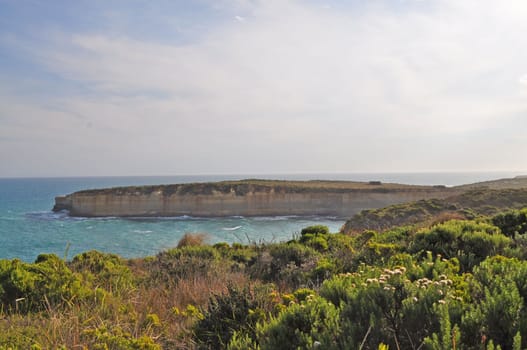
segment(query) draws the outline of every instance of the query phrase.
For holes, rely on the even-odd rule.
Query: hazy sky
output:
[[[527,1],[464,0],[262,1],[237,0],[185,1],[163,0],[0,0],[0,176],[143,175],[214,173],[240,173],[438,171],[527,170]]]

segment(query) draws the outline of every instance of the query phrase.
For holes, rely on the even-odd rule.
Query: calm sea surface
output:
[[[55,253],[62,257],[70,258],[81,252],[93,249],[120,254],[125,257],[137,257],[153,255],[162,250],[175,246],[182,235],[188,232],[203,232],[209,235],[210,243],[221,242],[276,242],[290,239],[304,227],[314,224],[328,225],[332,232],[337,232],[345,221],[324,217],[271,217],[249,218],[242,217],[208,218],[181,217],[169,218],[135,219],[107,218],[71,218],[65,215],[51,212],[55,196],[83,189],[135,185],[181,183],[255,178],[308,180],[313,179],[325,179],[367,181],[374,180],[412,184],[443,184],[449,186],[507,177],[512,177],[521,174],[502,173],[434,173],[348,174],[246,175],[188,176],[153,177],[102,177],[80,178],[38,178],[0,179],[0,258],[17,258],[27,261],[32,261],[41,253]]]

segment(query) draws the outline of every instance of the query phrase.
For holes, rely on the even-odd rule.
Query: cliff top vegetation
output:
[[[407,192],[416,191],[432,191],[457,193],[481,188],[492,189],[521,188],[527,188],[527,177],[517,177],[512,179],[503,179],[451,187],[447,187],[442,185],[426,186],[389,183],[385,183],[375,180],[367,182],[345,181],[312,180],[306,181],[250,179],[235,181],[227,181],[181,184],[134,186],[82,190],[74,193],[84,195],[106,194],[121,195],[130,195],[149,194],[157,192],[167,196],[175,194],[180,195],[210,195],[216,193],[227,194],[231,193],[238,196],[242,196],[248,193],[260,192],[267,193],[273,191],[277,193],[334,193],[361,192],[386,193],[403,191]]]
[[[472,184],[469,184],[458,186],[456,188],[465,190],[478,188],[497,189],[514,189],[527,188],[527,175],[523,175],[521,176],[517,176],[513,178],[509,178],[480,182]]]
[[[84,195],[101,194],[128,195],[135,194],[147,194],[159,192],[165,195],[170,195],[174,194],[183,195],[209,195],[215,193],[231,193],[240,196],[253,192],[263,192],[267,193],[273,191],[279,193],[296,193],[319,192],[339,193],[348,192],[370,192],[415,191],[444,191],[449,189],[442,186],[423,186],[387,183],[383,183],[379,181],[362,182],[317,180],[303,181],[269,180],[257,179],[245,179],[247,180],[198,183],[157,185],[149,186],[133,186],[85,190],[75,193]]]

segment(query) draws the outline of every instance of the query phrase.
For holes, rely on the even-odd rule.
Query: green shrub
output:
[[[387,262],[389,258],[399,252],[400,248],[396,244],[388,243],[379,243],[374,241],[370,241],[363,249],[362,251],[358,253],[358,257],[357,258],[359,262],[374,265],[381,265]]]
[[[216,249],[221,251],[226,250],[228,250],[230,247],[228,243],[224,242],[218,242],[220,243],[216,243],[212,246]]]
[[[222,295],[217,295],[210,299],[208,308],[203,312],[203,318],[198,321],[194,328],[194,337],[197,343],[199,349],[207,349],[226,348],[232,337],[235,332],[241,332],[248,335],[251,338],[255,338],[255,331],[256,323],[264,319],[265,315],[261,308],[263,306],[261,301],[255,293],[248,288],[241,290],[230,285],[226,294]]]
[[[315,235],[309,234],[303,235],[300,241],[318,251],[322,252],[327,250],[328,249],[328,245],[327,238],[324,236]]]
[[[3,325],[0,324],[0,350],[30,349],[42,349],[42,347],[38,340],[42,335],[42,329],[24,320],[21,323],[19,318],[15,322],[11,319],[4,319],[1,321]]]
[[[122,258],[114,254],[103,253],[93,250],[75,256],[69,265],[74,271],[83,273],[85,277],[95,285],[104,288],[109,291],[116,292],[131,288],[134,284],[134,278],[131,271]]]
[[[293,294],[295,297],[299,302],[303,302],[307,300],[312,297],[316,296],[316,294],[314,290],[307,288],[299,288],[301,289],[297,289]]]
[[[191,278],[198,276],[204,276],[214,271],[215,268],[220,268],[220,255],[217,249],[210,246],[184,246],[186,247],[172,249],[158,254],[154,260],[147,265],[150,272],[150,283],[155,283],[159,282],[170,283],[180,279]]]
[[[260,348],[256,341],[247,334],[243,332],[234,332],[228,345],[226,350],[259,350]]]
[[[393,228],[387,231],[380,233],[377,238],[377,241],[381,243],[389,243],[396,244],[400,246],[406,247],[414,229],[410,226],[399,227]]]
[[[304,228],[301,232],[301,236],[299,240],[300,242],[309,246],[313,248],[318,251],[326,251],[328,248],[328,242],[327,242],[329,234],[329,229],[327,226],[319,225],[311,226]]]
[[[252,276],[260,278],[266,281],[278,282],[291,288],[295,289],[303,285],[310,281],[311,272],[315,268],[320,255],[317,251],[312,248],[296,242],[289,243],[280,243],[269,246],[267,251],[260,252],[260,255],[256,258],[255,263],[251,266]]]
[[[256,256],[256,251],[253,247],[241,245],[242,244],[234,243],[231,248],[227,243],[218,243],[213,246],[221,255],[221,257],[230,260],[235,263],[237,263],[232,266],[244,267],[253,262],[253,261]]]
[[[83,298],[89,296],[91,292],[87,288],[83,286],[81,279],[70,270],[66,265],[64,261],[54,254],[42,254],[37,257],[35,263],[31,264],[22,262],[16,259],[12,260],[0,260],[0,301],[4,309],[18,310],[25,312],[42,310],[49,305],[60,305],[64,303],[71,303],[74,299]]]
[[[314,226],[309,226],[301,230],[301,236],[303,236],[307,234],[319,234],[324,235],[329,234],[329,229],[327,226],[321,225],[312,225]]]
[[[312,261],[313,257],[318,257],[318,253],[313,249],[298,243],[292,242],[294,243],[281,243],[270,246],[269,253],[272,259],[271,264],[271,274],[279,274],[282,269],[291,264],[296,267],[300,267],[303,265]]]
[[[331,277],[335,272],[336,268],[333,262],[326,258],[322,258],[317,261],[316,265],[311,274],[311,280],[316,281],[318,285],[325,280]]]
[[[385,343],[391,348],[411,349],[413,344],[421,344],[428,335],[440,331],[440,318],[438,305],[446,305],[452,309],[452,319],[461,314],[457,288],[458,284],[442,272],[450,273],[448,265],[440,265],[426,261],[419,265],[414,261],[399,256],[388,263],[391,268],[380,268],[362,265],[357,272],[334,277],[324,282],[319,294],[334,305],[341,307],[339,322],[341,329],[341,334],[338,338],[339,349],[357,349],[364,340],[364,348],[375,349],[379,343]],[[424,273],[424,266],[431,267],[436,266],[435,278],[415,277]],[[408,268],[402,265],[395,266],[391,264],[396,260],[405,261]]]
[[[438,332],[433,332],[430,336],[426,337],[423,344],[425,350],[448,350],[455,349],[457,344],[458,348],[460,345],[461,334],[458,326],[456,324],[452,327],[451,323],[449,309],[447,305],[443,305],[436,307],[440,310],[436,310],[436,312],[439,316],[439,320],[440,328]]]
[[[434,226],[432,228],[419,231],[415,236],[409,247],[410,252],[419,252],[423,253],[430,250],[434,255],[440,254],[447,259],[456,257],[459,260],[464,271],[469,271],[488,256],[502,253],[511,242],[511,240],[500,233],[497,227],[484,223],[480,223],[472,221],[465,221],[453,220],[445,223]]]
[[[527,262],[498,256],[484,260],[479,266],[474,268],[474,278],[471,282],[471,292],[474,297],[472,303],[466,305],[467,310],[464,315],[461,327],[463,334],[463,342],[469,345],[475,344],[472,334],[479,332],[488,339],[492,339],[495,344],[507,349],[511,348],[513,344],[513,339],[517,332],[524,334],[527,330],[526,299],[527,295]],[[527,339],[523,339],[523,347],[527,346]]]
[[[95,329],[87,330],[84,334],[84,341],[90,344],[90,349],[99,350],[106,350],[110,349],[115,350],[161,350],[161,346],[155,343],[152,338],[144,335],[137,338],[133,337],[130,333],[124,331],[118,326],[111,328],[111,329],[103,325]]]
[[[353,239],[351,236],[342,234],[331,234],[327,236],[328,249],[324,253],[325,256],[332,261],[335,269],[334,273],[342,273],[352,271],[356,268],[357,264],[356,257],[356,252],[353,246]]]
[[[311,349],[317,347],[321,349],[336,349],[336,339],[340,333],[340,329],[338,319],[338,310],[334,305],[321,298],[317,297],[303,303],[291,305],[268,323],[259,328],[258,335],[259,342],[262,350],[273,349]]]
[[[501,232],[505,235],[509,237],[514,238],[518,235],[522,235],[527,233],[527,208],[520,210],[511,210],[494,216],[491,220],[494,225],[500,228]]]
[[[512,348],[513,338],[520,330],[522,311],[524,308],[524,302],[513,282],[497,278],[489,288],[485,287],[483,298],[477,302],[469,306],[469,310],[464,314],[461,325],[462,339],[464,344],[468,345],[477,346],[478,341],[474,339],[474,334],[481,333],[484,338],[490,340],[506,349]]]

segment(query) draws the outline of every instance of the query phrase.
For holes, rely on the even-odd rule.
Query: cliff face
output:
[[[71,216],[100,217],[107,216],[130,217],[180,216],[184,215],[208,217],[219,216],[234,216],[317,215],[348,217],[365,209],[378,208],[394,204],[431,198],[442,198],[454,194],[455,190],[442,187],[395,185],[378,185],[338,182],[273,182],[256,184],[252,182],[157,186],[153,187],[136,187],[83,191],[64,196],[57,197],[54,210],[69,210]]]

